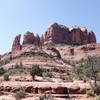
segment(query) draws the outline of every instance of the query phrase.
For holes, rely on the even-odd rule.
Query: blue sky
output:
[[[49,24],[51,24],[55,22],[66,25],[67,26],[76,26],[74,25],[80,26],[84,26],[90,30],[92,30],[96,33],[97,41],[98,42],[100,42],[100,4],[100,0],[0,0],[0,54],[7,52],[11,50],[12,43],[14,38],[17,34],[23,34],[27,31],[29,31],[40,34],[44,33],[44,32]]]

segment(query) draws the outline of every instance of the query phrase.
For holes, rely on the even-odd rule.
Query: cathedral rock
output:
[[[82,45],[92,43],[96,43],[96,37],[93,31],[88,31],[86,28],[82,27],[67,27],[63,25],[57,24],[59,23],[55,23],[53,24],[48,26],[48,27],[44,34],[41,37],[37,34],[36,36],[34,33],[30,32],[26,32],[23,38],[23,42],[21,46],[20,41],[21,35],[16,36],[14,42],[13,40],[12,51],[16,50],[20,50],[22,46],[22,45],[31,44],[39,46],[44,44],[51,43],[62,43],[76,45]]]

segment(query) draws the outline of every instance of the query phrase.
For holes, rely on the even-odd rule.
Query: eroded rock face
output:
[[[40,45],[40,38],[38,34],[35,36],[34,33],[30,32],[26,32],[23,39],[23,45],[28,44]]]
[[[54,94],[68,94],[68,89],[65,87],[56,87],[58,88],[54,88],[53,91]]]
[[[69,51],[71,56],[72,55],[73,57],[74,53],[74,48],[71,48]]]
[[[90,31],[92,32],[89,32],[88,38],[88,42],[91,43],[96,43],[96,37],[94,33],[95,32]]]
[[[37,35],[33,35],[35,34],[31,32],[26,32],[23,39],[23,41],[22,48],[23,46],[23,45],[30,44],[36,45],[38,46],[49,43],[62,43],[69,44],[82,45],[90,43],[96,43],[96,37],[94,33],[95,32],[89,31],[85,28],[83,27],[66,27],[66,26],[55,23],[51,25],[47,28],[47,29],[45,33],[45,34],[40,37],[37,33]],[[16,36],[14,42],[13,41],[12,51],[16,50],[20,50],[21,49],[20,40],[21,35],[17,35],[19,36]]]
[[[43,94],[49,93],[56,94],[85,94],[87,90],[91,89],[89,88],[87,88],[83,87],[85,88],[81,88],[78,86],[73,86],[66,88],[68,87],[58,87],[60,86],[56,87],[40,87],[28,86],[23,87],[25,88],[25,92],[29,93],[40,94],[40,93]],[[4,91],[5,92],[17,92],[19,89],[20,91],[20,89],[19,85],[18,87],[12,86],[0,86],[0,92]]]
[[[35,38],[34,34],[30,32],[26,32],[23,38],[23,45],[26,44],[33,44],[35,40]]]
[[[21,50],[21,44],[20,43],[21,35],[20,34],[16,36],[13,42],[12,49],[12,51],[19,50]]]
[[[42,35],[40,39],[40,45],[44,44],[44,35]]]
[[[70,43],[69,36],[70,35],[69,32],[68,28],[63,26],[64,25],[58,25],[57,23],[53,23],[55,24],[50,25],[45,33],[44,38],[44,43],[48,43],[52,42],[57,43]]]
[[[61,54],[60,53],[57,49],[52,47],[53,48],[48,48],[48,50],[50,50],[56,54],[53,55],[55,55],[59,58],[61,58]]]
[[[35,36],[35,39],[34,44],[39,46],[40,44],[40,38],[38,34]]]
[[[44,43],[51,43],[49,42],[57,43],[61,43],[72,44],[81,45],[91,43],[96,43],[96,38],[94,33],[93,32],[89,32],[86,28],[82,27],[66,27],[62,25],[55,23],[51,25],[50,25],[45,33],[44,38]]]

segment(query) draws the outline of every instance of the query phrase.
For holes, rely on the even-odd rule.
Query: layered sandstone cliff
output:
[[[12,51],[17,50],[21,50],[21,46],[22,47],[20,43],[21,37],[21,35],[20,34],[16,36],[13,42],[12,49]]]
[[[23,44],[21,45],[31,44],[39,46],[40,45],[50,43],[62,43],[69,44],[78,45],[82,45],[92,43],[96,43],[96,37],[94,33],[95,32],[89,31],[85,28],[83,27],[67,27],[63,25],[57,24],[59,23],[55,23],[51,25],[47,28],[47,29],[45,33],[41,37],[38,35],[34,35],[34,33],[30,32],[26,32],[23,39]],[[12,51],[15,50],[20,50],[21,48],[20,41],[21,35],[17,35],[19,36],[16,36],[14,42],[13,41]]]
[[[96,43],[96,38],[94,32],[90,31],[89,32],[86,28],[82,27],[66,27],[62,25],[60,25],[56,23],[55,23],[51,25],[50,25],[46,31],[44,35],[44,43],[52,42],[57,43],[61,43],[72,44],[81,45],[91,43]]]

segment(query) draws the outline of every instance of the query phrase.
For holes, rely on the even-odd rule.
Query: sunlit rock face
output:
[[[69,44],[78,45],[82,45],[92,43],[96,43],[96,37],[94,33],[95,32],[89,31],[85,28],[83,27],[67,27],[63,25],[57,24],[59,23],[55,23],[53,24],[48,26],[47,30],[45,32],[41,37],[37,34],[35,35],[34,33],[30,32],[29,31],[25,33],[23,37],[23,41],[22,46],[20,43],[21,35],[17,35],[14,40],[13,43],[12,47],[12,51],[16,50],[20,50],[23,46],[24,45],[29,44],[33,45],[31,44],[38,46],[45,44],[52,43],[62,43]]]
[[[21,44],[20,43],[21,35],[20,34],[16,36],[13,42],[12,49],[12,51],[19,50],[21,50]]]
[[[51,43],[49,42],[59,43],[74,44],[81,45],[91,43],[96,43],[96,39],[95,34],[91,31],[90,33],[86,28],[82,27],[66,27],[66,26],[55,23],[51,25],[47,28],[47,29],[44,35],[44,43]]]
[[[30,32],[26,32],[24,35],[23,40],[23,45],[26,44],[33,44],[35,40],[35,38],[34,34]]]
[[[38,34],[37,35],[33,35],[35,34],[31,32],[26,32],[23,38],[23,45],[27,44],[31,44],[38,45],[40,44],[40,38]]]

